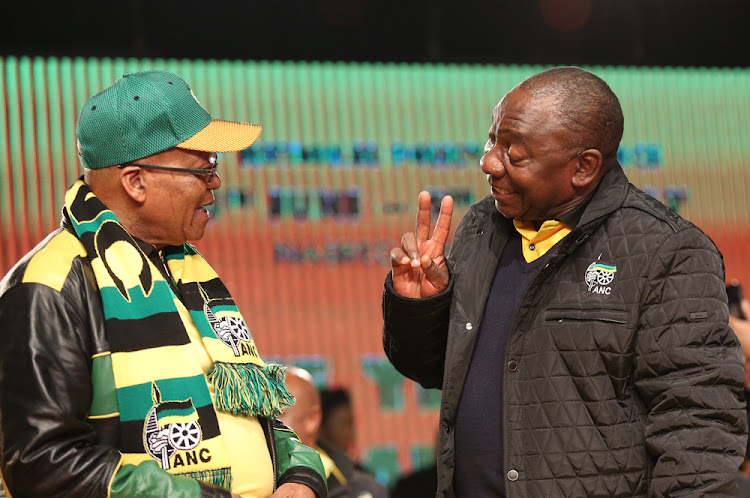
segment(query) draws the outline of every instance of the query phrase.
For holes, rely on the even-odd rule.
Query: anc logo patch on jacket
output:
[[[595,261],[588,266],[585,276],[585,281],[588,287],[588,291],[595,294],[603,294],[608,295],[611,293],[611,289],[610,285],[613,281],[617,270],[616,266],[605,265],[605,264]]]

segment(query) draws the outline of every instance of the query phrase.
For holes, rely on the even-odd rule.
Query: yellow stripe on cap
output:
[[[213,119],[206,127],[188,139],[178,144],[178,148],[210,152],[233,152],[242,150],[247,148],[255,142],[262,130],[262,127],[258,125]]]

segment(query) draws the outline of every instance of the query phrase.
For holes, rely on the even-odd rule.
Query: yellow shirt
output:
[[[245,498],[265,498],[273,493],[273,467],[263,431],[257,418],[240,415],[235,415],[215,410],[219,426],[231,464],[232,480],[231,492],[235,493]],[[213,364],[211,359],[196,328],[188,325],[187,330],[205,375]],[[215,391],[213,385],[206,380],[212,401],[215,407]]]
[[[550,249],[572,231],[572,228],[557,220],[548,220],[543,223],[538,231],[534,228],[533,222],[514,219],[513,222],[514,226],[522,237],[522,249],[524,258],[528,264],[542,256]]]

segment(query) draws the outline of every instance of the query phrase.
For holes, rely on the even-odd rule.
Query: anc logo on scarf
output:
[[[156,383],[152,383],[152,397],[154,404],[146,418],[143,431],[144,446],[148,453],[159,461],[162,468],[168,471],[171,467],[170,460],[178,450],[185,451],[191,450],[198,446],[202,440],[202,433],[198,414],[191,399],[180,401],[163,401]]]
[[[239,357],[243,355],[247,355],[259,357],[257,349],[254,345],[248,328],[244,320],[238,316],[226,315],[219,318],[214,313],[209,306],[210,298],[202,286],[198,285],[198,289],[203,299],[203,313],[206,320],[216,336],[227,346],[231,348],[235,357]]]
[[[609,295],[611,292],[611,287],[608,286],[613,282],[615,274],[617,270],[616,266],[609,266],[596,262],[592,262],[586,270],[585,280],[588,287],[588,291],[597,294],[604,294]]]
[[[221,340],[225,344],[233,350],[234,356],[239,357],[241,353],[238,346],[245,342],[249,342],[251,339],[248,329],[243,319],[237,317],[227,316],[218,320],[207,304],[204,305],[204,313],[208,321],[215,333]],[[250,353],[256,357],[258,353]]]

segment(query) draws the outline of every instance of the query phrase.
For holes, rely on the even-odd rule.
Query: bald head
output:
[[[605,81],[592,73],[577,67],[556,67],[531,76],[517,87],[529,92],[533,98],[550,99],[555,109],[560,126],[569,131],[570,147],[590,148],[599,150],[604,158],[605,163],[612,164],[622,138],[624,122],[621,106],[617,97]]]
[[[286,374],[286,388],[295,398],[295,404],[285,410],[279,418],[283,423],[295,430],[302,443],[311,447],[315,446],[319,433],[322,413],[321,408],[320,396],[313,382],[312,376],[306,370],[296,367],[288,367]]]

